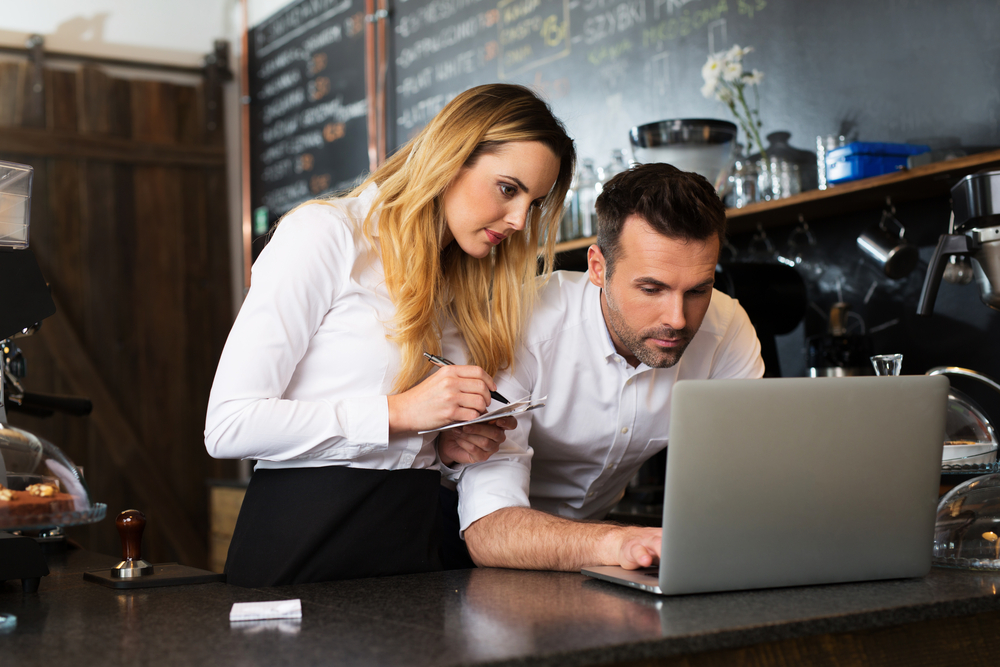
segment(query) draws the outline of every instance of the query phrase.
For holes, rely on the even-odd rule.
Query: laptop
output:
[[[948,381],[943,376],[841,377],[837,378],[772,378],[752,380],[680,380],[673,389],[665,484],[661,559],[658,567],[629,571],[615,565],[583,568],[586,575],[664,595],[686,594],[926,576],[930,569],[943,448]]]

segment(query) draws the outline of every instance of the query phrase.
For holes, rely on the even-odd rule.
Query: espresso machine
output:
[[[941,236],[929,264],[917,308],[918,314],[926,316],[932,313],[942,277],[958,282],[966,282],[963,277],[974,278],[979,289],[982,302],[992,308],[1000,310],[1000,171],[986,171],[966,176],[952,188],[953,221],[949,233]],[[971,277],[968,271],[954,268],[967,260],[971,260]]]

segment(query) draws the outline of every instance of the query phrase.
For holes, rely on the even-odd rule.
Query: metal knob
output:
[[[154,566],[141,558],[141,541],[146,522],[144,514],[137,510],[131,509],[123,512],[118,516],[115,523],[118,530],[122,545],[122,556],[124,560],[117,565],[112,571],[112,575],[119,578],[129,578],[153,574]]]

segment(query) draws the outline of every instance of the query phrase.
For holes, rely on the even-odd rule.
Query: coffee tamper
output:
[[[115,523],[121,539],[123,561],[116,565],[110,572],[112,577],[122,579],[140,577],[146,575],[151,575],[155,572],[153,565],[142,559],[140,550],[142,536],[146,522],[144,514],[138,510],[130,509],[122,512],[117,518]]]

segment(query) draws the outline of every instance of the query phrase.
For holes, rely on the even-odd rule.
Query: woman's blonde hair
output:
[[[545,277],[551,273],[556,232],[575,167],[573,142],[547,105],[526,87],[507,84],[489,84],[467,90],[450,101],[417,136],[406,144],[349,195],[356,196],[373,182],[380,189],[365,223],[365,236],[374,244],[372,221],[377,217],[378,241],[387,288],[397,310],[388,338],[401,348],[401,369],[392,389],[403,392],[421,381],[428,369],[423,351],[439,353],[443,316],[450,316],[465,340],[472,362],[492,375],[512,365],[517,341],[536,294],[539,254]],[[464,167],[472,167],[481,156],[497,152],[505,143],[536,141],[550,148],[560,162],[558,178],[540,207],[531,209],[524,231],[510,234],[489,256],[479,259],[466,255],[456,243],[440,248],[447,227],[440,198]]]

